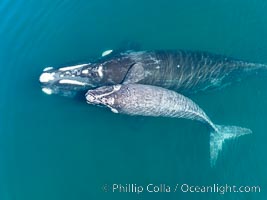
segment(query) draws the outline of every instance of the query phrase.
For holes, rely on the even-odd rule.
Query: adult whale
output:
[[[180,94],[170,90],[155,86],[136,84],[126,84],[124,85],[104,86],[93,90],[89,90],[86,95],[86,99],[89,104],[102,105],[110,108],[115,113],[119,113],[131,115],[135,115],[160,117],[171,117],[182,118],[200,121],[208,126],[211,130],[210,137],[210,161],[212,168],[215,164],[219,153],[222,149],[222,146],[225,139],[228,139],[251,133],[250,129],[233,126],[229,126],[215,125],[198,105],[188,98]]]
[[[267,70],[267,65],[248,62],[219,55],[197,51],[170,50],[162,51],[130,51],[117,53],[110,51],[104,53],[105,56],[95,62],[71,66],[55,69],[51,67],[45,68],[39,79],[42,85],[43,91],[49,94],[53,93],[68,96],[73,96],[78,92],[85,93],[86,90],[97,87],[125,83],[135,83],[158,86],[176,91],[185,94],[221,88],[245,77],[250,74],[256,73],[263,69]]]

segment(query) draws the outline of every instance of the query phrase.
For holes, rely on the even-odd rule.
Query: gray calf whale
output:
[[[222,145],[226,139],[234,138],[243,135],[253,133],[250,129],[233,126],[223,126],[214,124],[200,107],[190,99],[180,94],[170,90],[155,86],[138,84],[127,84],[123,85],[104,86],[93,90],[89,90],[86,95],[86,99],[89,104],[105,106],[111,109],[112,112],[130,115],[152,116],[157,117],[170,117],[190,119],[199,121],[207,125],[210,129],[210,163],[213,168],[215,164],[219,153],[222,149]]]
[[[157,50],[155,51],[130,51],[114,53],[110,51],[104,53],[102,58],[91,63],[87,63],[78,65],[64,67],[57,69],[51,67],[45,68],[39,79],[42,86],[43,91],[49,94],[60,94],[66,96],[74,96],[79,92],[85,93],[87,89],[118,84],[134,83],[158,86],[176,91],[185,94],[195,93],[201,91],[206,91],[212,89],[218,89],[230,84],[247,76],[255,72],[267,69],[267,65],[249,62],[244,61],[224,56],[198,51],[168,50]]]

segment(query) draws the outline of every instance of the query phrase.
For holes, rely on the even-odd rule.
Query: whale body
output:
[[[215,164],[219,153],[222,149],[222,145],[226,139],[234,138],[243,135],[253,133],[250,129],[233,126],[223,126],[214,124],[200,107],[190,99],[180,94],[170,90],[155,86],[136,84],[128,84],[124,85],[105,86],[93,90],[89,90],[86,95],[86,99],[89,104],[105,106],[111,109],[114,113],[118,113],[130,115],[150,116],[157,117],[169,117],[189,119],[199,121],[207,125],[211,131],[210,136],[210,163],[213,168]]]
[[[123,84],[134,83],[157,86],[176,91],[185,94],[195,93],[201,91],[207,91],[213,89],[219,89],[245,77],[248,75],[267,69],[265,64],[252,63],[215,54],[198,51],[168,50],[142,51],[111,52],[111,50],[103,53],[105,56],[91,63],[87,63],[59,68],[57,69],[51,67],[45,68],[39,79],[44,92],[51,94],[60,94],[66,96],[74,96],[80,92],[84,94],[88,89],[104,86],[108,86],[118,84]]]

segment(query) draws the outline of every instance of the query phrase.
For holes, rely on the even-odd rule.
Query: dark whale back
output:
[[[162,87],[185,93],[193,93],[210,89],[220,88],[230,84],[238,79],[238,80],[247,75],[252,71],[262,68],[267,69],[266,65],[251,63],[220,55],[197,51],[181,51],[183,50],[173,51],[156,51],[134,52],[129,54],[129,57],[137,63],[141,63],[144,70],[142,79],[141,79],[136,83],[153,85]]]

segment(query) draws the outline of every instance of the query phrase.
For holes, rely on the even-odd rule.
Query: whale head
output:
[[[71,66],[64,67],[56,69],[52,67],[46,67],[41,74],[39,78],[39,81],[41,85],[43,92],[47,94],[59,94],[63,96],[67,96],[71,97],[75,96],[79,93],[83,93],[83,96],[87,90],[93,88],[98,87],[101,83],[103,76],[103,66],[101,65],[86,63],[88,64],[83,64]]]
[[[117,113],[119,112],[119,108],[116,102],[116,100],[118,97],[117,95],[122,86],[123,85],[114,85],[112,86],[105,86],[91,90],[88,90],[88,91],[85,96],[88,104],[102,106],[110,108],[112,112]]]

